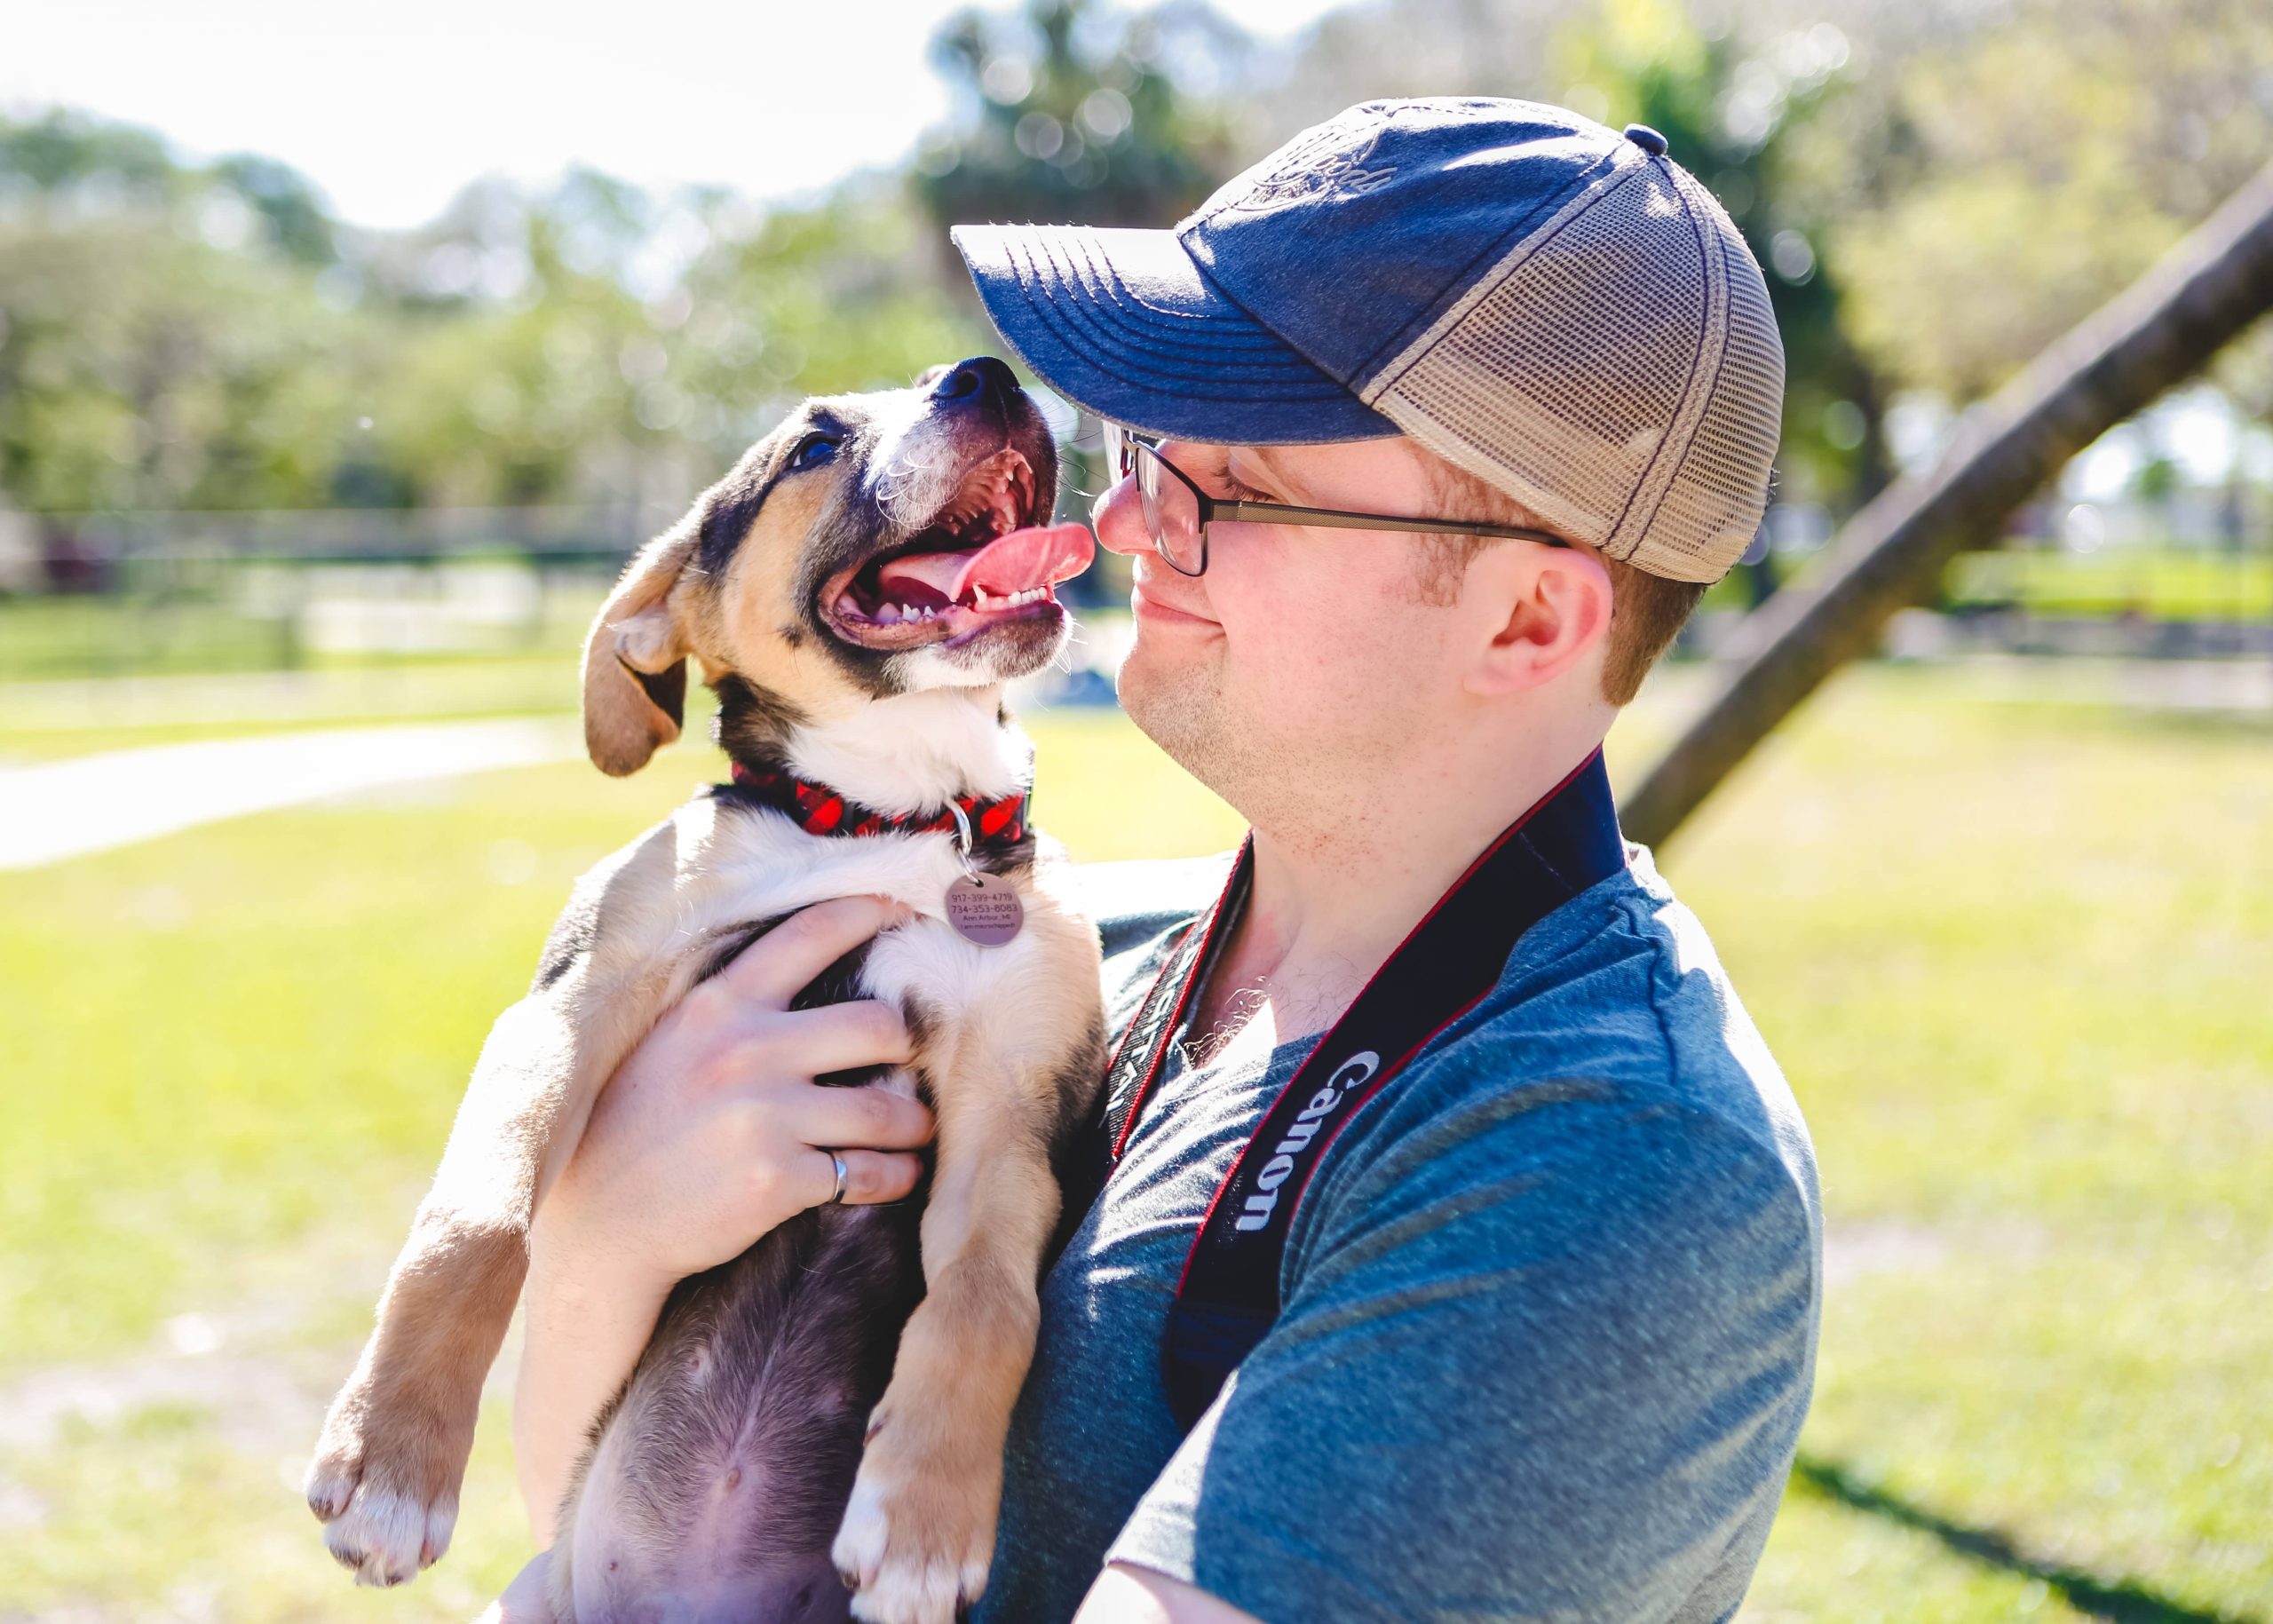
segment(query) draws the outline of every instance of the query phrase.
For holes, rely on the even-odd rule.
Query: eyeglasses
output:
[[[1159,438],[1107,421],[1104,425],[1105,450],[1122,479],[1135,477],[1151,539],[1161,558],[1182,574],[1197,577],[1208,569],[1209,526],[1217,520],[1530,540],[1557,547],[1570,547],[1568,540],[1542,530],[1449,519],[1404,517],[1212,498],[1159,452]]]

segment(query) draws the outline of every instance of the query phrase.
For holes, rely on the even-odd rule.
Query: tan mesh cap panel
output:
[[[1685,174],[1681,178],[1724,227],[1718,239],[1729,295],[1726,340],[1717,379],[1676,474],[1633,558],[1639,567],[1685,581],[1717,579],[1742,555],[1758,530],[1766,502],[1769,471],[1779,443],[1785,376],[1784,354],[1762,275],[1736,229],[1704,187]]]
[[[1783,360],[1762,279],[1734,226],[1705,188],[1671,161],[1627,147],[1618,182],[1538,229],[1364,388],[1366,400],[1430,449],[1512,495],[1551,525],[1651,573],[1693,582],[1717,579],[1743,554],[1759,524],[1780,427]]]

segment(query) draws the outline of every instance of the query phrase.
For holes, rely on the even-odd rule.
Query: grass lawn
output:
[[[537,658],[474,659],[367,664],[296,671],[203,672],[105,679],[0,683],[0,766],[142,746],[321,726],[573,710],[576,701],[576,646],[572,641]]]
[[[2273,557],[2113,547],[2087,555],[2057,551],[2002,551],[1966,553],[1952,561],[1944,586],[1952,603],[2016,603],[2040,615],[2095,617],[2134,611],[2156,619],[2262,622],[2273,614]]]
[[[1853,673],[1787,732],[1663,855],[1666,870],[1702,917],[1797,1089],[1816,1136],[1833,1245],[1818,1390],[1799,1473],[1753,1596],[1758,1619],[1989,1620],[2016,1613],[2180,1620],[2273,1617],[2273,729],[2078,711],[1953,706],[1945,673],[1879,670]]]
[[[122,591],[94,595],[68,594],[14,598],[0,595],[0,682],[415,665],[463,658],[461,654],[335,651],[312,643],[300,619],[288,614],[249,614],[223,597],[193,593],[169,596]],[[531,623],[485,627],[462,635],[498,658],[547,657],[555,647],[575,646],[605,590],[605,582],[557,593]],[[300,589],[321,588],[329,573],[319,569],[293,572],[288,578]],[[416,582],[422,577],[406,569],[399,574]]]
[[[1833,1236],[1822,1371],[1802,1462],[1748,1608],[1754,1620],[2273,1619],[2273,729],[1967,701],[1952,673],[1873,668],[1843,677],[1662,854],[1792,1077],[1816,1134]],[[571,877],[675,803],[712,760],[685,746],[628,783],[553,766],[248,819],[0,880],[0,1031],[7,1034],[9,1121],[0,1168],[0,1619],[465,1620],[525,1554],[498,1394],[487,1410],[453,1554],[408,1592],[354,1592],[323,1555],[296,1486],[322,1404],[345,1369],[487,1022],[519,989]],[[1045,717],[1041,811],[1050,829],[1089,859],[1218,850],[1238,825],[1110,713]]]
[[[0,678],[13,680],[150,673],[267,669],[297,664],[303,657],[285,621],[249,616],[218,604],[197,600],[164,601],[119,595],[63,595],[0,600]]]

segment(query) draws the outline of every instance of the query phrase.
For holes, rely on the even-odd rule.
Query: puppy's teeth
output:
[[[897,624],[901,618],[900,606],[891,602],[886,602],[879,609],[875,617],[879,623],[887,624]]]

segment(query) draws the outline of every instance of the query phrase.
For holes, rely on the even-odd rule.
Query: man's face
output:
[[[1093,518],[1101,544],[1133,557],[1136,640],[1120,677],[1121,700],[1136,723],[1181,764],[1259,824],[1287,794],[1308,798],[1337,781],[1379,780],[1461,701],[1460,666],[1467,631],[1488,638],[1478,607],[1462,602],[1461,569],[1445,542],[1422,535],[1223,522],[1211,526],[1208,570],[1198,579],[1177,574],[1153,551],[1133,480],[1122,480],[1100,499]],[[1168,441],[1161,454],[1212,496],[1404,516],[1445,515],[1422,452],[1400,437],[1329,445],[1244,448]]]

